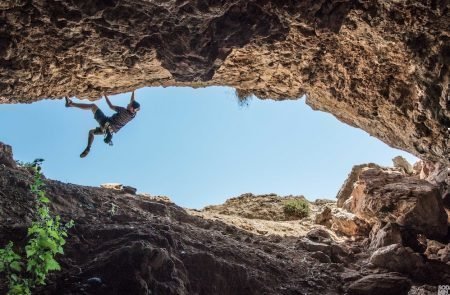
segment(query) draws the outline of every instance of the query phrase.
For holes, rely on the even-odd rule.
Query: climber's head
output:
[[[127,107],[128,111],[132,113],[137,113],[140,109],[140,104],[137,102],[133,100],[133,101],[128,104]]]

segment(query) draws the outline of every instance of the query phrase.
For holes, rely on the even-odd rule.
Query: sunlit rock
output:
[[[351,195],[353,197],[349,206],[349,210],[359,217],[369,222],[374,224],[378,221],[397,223],[424,234],[430,237],[434,237],[441,238],[447,235],[447,215],[444,209],[440,193],[437,187],[424,180],[420,180],[415,177],[405,177],[402,173],[388,169],[374,168],[365,168],[361,173]]]
[[[337,0],[271,1],[238,0],[228,1],[148,1],[144,0],[104,1],[62,1],[50,0],[16,1],[1,0],[0,8],[0,103],[30,102],[49,97],[54,98],[70,95],[96,100],[104,93],[118,93],[145,86],[201,86],[220,85],[236,87],[240,93],[253,94],[261,98],[284,99],[297,99],[306,94],[306,103],[315,109],[331,113],[344,123],[360,128],[391,146],[408,151],[419,157],[448,164],[448,128],[450,120],[450,111],[448,107],[448,57],[450,50],[448,39],[448,9],[446,1],[415,2],[390,0],[362,1]]]
[[[398,156],[392,159],[394,166],[394,167],[402,169],[405,173],[410,175],[414,173],[413,167],[405,158],[401,156]]]

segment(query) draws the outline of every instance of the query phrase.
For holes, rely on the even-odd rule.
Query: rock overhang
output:
[[[30,102],[49,97],[56,98],[67,94],[96,100],[103,92],[118,93],[145,86],[194,86],[226,85],[252,93],[261,98],[281,99],[307,97],[307,102],[312,108],[329,112],[345,123],[363,129],[391,146],[408,151],[419,157],[449,164],[449,149],[450,103],[448,99],[450,48],[449,26],[450,20],[448,3],[432,1],[348,1],[336,0],[320,1],[215,1],[89,1],[24,0],[20,1],[0,1],[0,103]]]

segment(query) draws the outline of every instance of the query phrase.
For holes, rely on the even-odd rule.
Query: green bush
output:
[[[285,202],[283,208],[285,215],[286,215],[290,217],[296,217],[301,218],[308,217],[310,213],[310,210],[308,201],[301,199],[298,199],[294,200],[290,200]]]
[[[45,191],[42,189],[44,185],[41,174],[41,166],[40,165],[43,160],[35,160],[33,167],[35,173],[34,182],[30,188],[31,192],[37,197],[36,214],[36,219],[28,229],[28,242],[24,250],[25,258],[15,252],[13,243],[9,242],[6,247],[0,250],[0,273],[4,272],[8,281],[8,295],[29,295],[34,288],[38,285],[45,285],[45,280],[49,271],[53,271],[60,270],[60,265],[55,259],[56,254],[64,254],[63,248],[68,229],[73,226],[73,220],[63,225],[60,220],[59,216],[52,217],[48,205],[50,201],[46,196]]]

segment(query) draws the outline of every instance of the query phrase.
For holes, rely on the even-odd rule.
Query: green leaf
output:
[[[15,271],[18,272],[20,272],[22,268],[21,269],[21,265],[18,261],[14,261],[10,263],[10,268]]]
[[[44,194],[38,199],[39,201],[40,202],[46,204],[50,202],[50,201]]]
[[[26,254],[27,258],[28,258],[36,253],[36,249],[33,247],[28,247],[27,245],[26,250]]]
[[[45,249],[49,249],[54,252],[56,252],[57,248],[57,247],[56,243],[47,237],[43,238],[41,238],[38,243],[40,247],[44,248]]]
[[[12,281],[16,282],[18,280],[18,276],[15,274],[11,274],[10,277]]]
[[[58,253],[63,255],[64,253],[64,251],[62,247],[60,245],[57,250],[57,254]]]
[[[46,269],[50,271],[53,270],[61,270],[61,268],[58,262],[52,258],[46,261]]]

